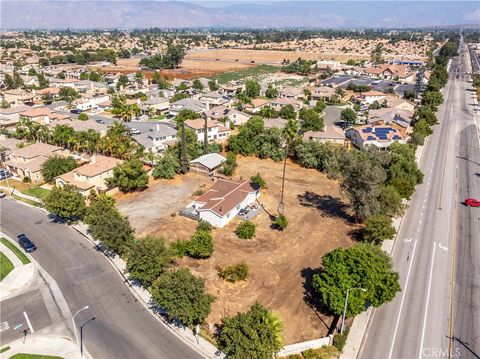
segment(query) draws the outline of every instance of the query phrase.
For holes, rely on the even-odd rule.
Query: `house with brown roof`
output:
[[[43,143],[36,143],[20,149],[13,150],[9,155],[6,165],[10,172],[21,179],[28,177],[34,182],[38,182],[42,180],[41,169],[42,164],[49,158],[56,155],[64,155],[62,148]]]
[[[243,112],[221,105],[222,106],[216,106],[206,111],[204,111],[203,116],[207,118],[207,120],[215,120],[220,121],[225,119],[229,120],[225,122],[226,127],[229,127],[229,124],[226,122],[230,122],[237,126],[243,125],[245,123],[249,120],[251,116]]]
[[[49,108],[45,107],[35,107],[23,112],[19,116],[27,118],[34,122],[42,124],[48,124],[55,121],[60,120],[65,120],[71,117],[67,114],[63,114],[55,112]]]
[[[30,93],[22,89],[10,89],[4,91],[2,96],[4,100],[8,103],[12,105],[22,105],[29,104],[31,105],[35,96],[33,93]]]
[[[314,100],[322,100],[327,101],[331,99],[335,94],[335,89],[331,87],[325,86],[319,86],[315,87],[309,87],[308,89],[310,90],[311,94],[311,98]]]
[[[260,99],[253,99],[251,102],[245,105],[245,110],[252,113],[257,113],[264,107],[269,105],[270,104],[270,100]]]
[[[244,209],[249,205],[256,201],[260,194],[260,190],[259,186],[249,180],[240,182],[224,179],[219,179],[210,189],[182,210],[183,215],[200,220],[204,220],[216,227],[221,228],[225,226],[237,215],[240,210]]]
[[[208,141],[222,141],[227,139],[230,135],[230,130],[223,125],[219,122],[214,120],[207,120]],[[205,119],[195,119],[193,120],[185,120],[185,126],[190,129],[194,130],[197,135],[197,139],[200,143],[204,141]]]
[[[89,163],[83,165],[71,171],[57,177],[55,180],[56,185],[60,187],[67,185],[71,185],[77,188],[78,192],[85,196],[86,196],[93,190],[98,193],[106,191],[108,188],[104,180],[113,176],[113,170],[115,166],[122,163],[121,160],[101,155],[91,156]]]
[[[389,64],[382,64],[376,67],[371,67],[365,68],[364,72],[369,76],[383,79],[390,80],[398,79],[404,82],[413,82],[415,77],[415,72],[410,70],[407,65],[403,65],[397,64],[393,65]]]
[[[342,128],[333,124],[324,126],[324,131],[308,131],[303,134],[303,139],[306,141],[317,141],[323,143],[331,143],[338,144],[343,146],[348,144],[345,134]]]

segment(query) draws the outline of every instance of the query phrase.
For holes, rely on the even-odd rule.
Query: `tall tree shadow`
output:
[[[329,217],[338,217],[344,219],[350,223],[354,223],[354,217],[345,210],[349,207],[339,198],[328,195],[319,195],[313,192],[307,191],[302,194],[297,196],[298,200],[301,205],[307,207],[313,207],[321,212],[322,216]]]
[[[321,301],[317,299],[317,295],[312,285],[313,276],[320,273],[320,269],[313,269],[308,267],[302,269],[300,273],[303,279],[304,295],[304,299],[305,303],[309,306],[328,331],[328,335],[333,334],[337,325],[339,319],[338,316],[334,316],[334,319],[330,325],[324,320],[325,316],[331,316],[333,315],[328,309]]]

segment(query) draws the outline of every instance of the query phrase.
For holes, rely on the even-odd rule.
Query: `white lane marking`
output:
[[[415,239],[412,255],[407,274],[405,285],[405,287],[403,291],[398,315],[395,327],[388,359],[391,359],[393,352],[395,342],[398,329],[402,311],[407,290],[408,287],[411,270],[414,259],[417,241]]]
[[[436,245],[435,241],[433,247],[431,264],[429,280],[428,285],[427,295],[426,302],[426,307],[424,311],[423,327],[422,331],[420,347],[419,355],[419,359],[422,359],[424,341],[424,337],[426,328],[427,317],[429,304],[429,301],[431,289],[431,285],[433,274],[434,261]]]
[[[1,322],[0,325],[0,332],[2,332],[9,329],[9,326],[8,321],[3,321],[5,322]]]
[[[403,241],[406,243],[410,242],[414,239],[411,238],[407,239],[406,237]]]
[[[449,250],[448,249],[448,247],[444,246],[442,246],[439,242],[438,246],[439,248],[445,251]]]
[[[28,316],[26,312],[24,311],[23,313],[27,322],[27,324],[29,328],[31,333],[32,333],[33,335],[34,331]]]

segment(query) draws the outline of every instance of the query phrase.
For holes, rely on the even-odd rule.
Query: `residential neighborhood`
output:
[[[130,26],[145,10],[127,10],[119,2],[117,11],[128,20],[122,28],[105,26],[117,18],[109,16],[92,28],[68,27],[64,18],[57,28],[26,26],[0,29],[0,198],[1,226],[0,337],[2,358],[82,358],[273,358],[318,359],[429,358],[433,347],[445,357],[475,357],[478,323],[474,320],[478,279],[474,276],[478,229],[471,225],[479,204],[478,155],[479,30],[458,22],[462,27],[361,26],[324,28],[293,26],[233,26],[247,16],[238,9],[248,5],[263,18],[265,9],[283,19],[291,4],[241,4],[231,8],[166,1],[164,13],[205,14],[189,26],[179,18],[178,26]],[[304,20],[317,13],[316,2],[295,7]],[[63,10],[66,15],[76,8],[83,14],[85,4],[71,4]],[[24,13],[28,20],[34,8],[43,14],[43,0]],[[1,4],[13,16],[20,10]],[[361,19],[385,11],[379,7]],[[56,5],[51,4],[51,15],[58,18]],[[141,9],[145,4],[131,4],[131,9]]]

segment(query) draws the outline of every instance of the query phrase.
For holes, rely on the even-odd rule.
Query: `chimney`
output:
[[[96,156],[94,155],[92,156],[91,157],[90,162],[91,164],[95,164],[96,162]]]
[[[208,100],[206,103],[206,110],[209,110],[210,108],[210,104]]]
[[[156,124],[155,128],[156,126],[156,131],[159,131],[160,129],[160,124]]]

